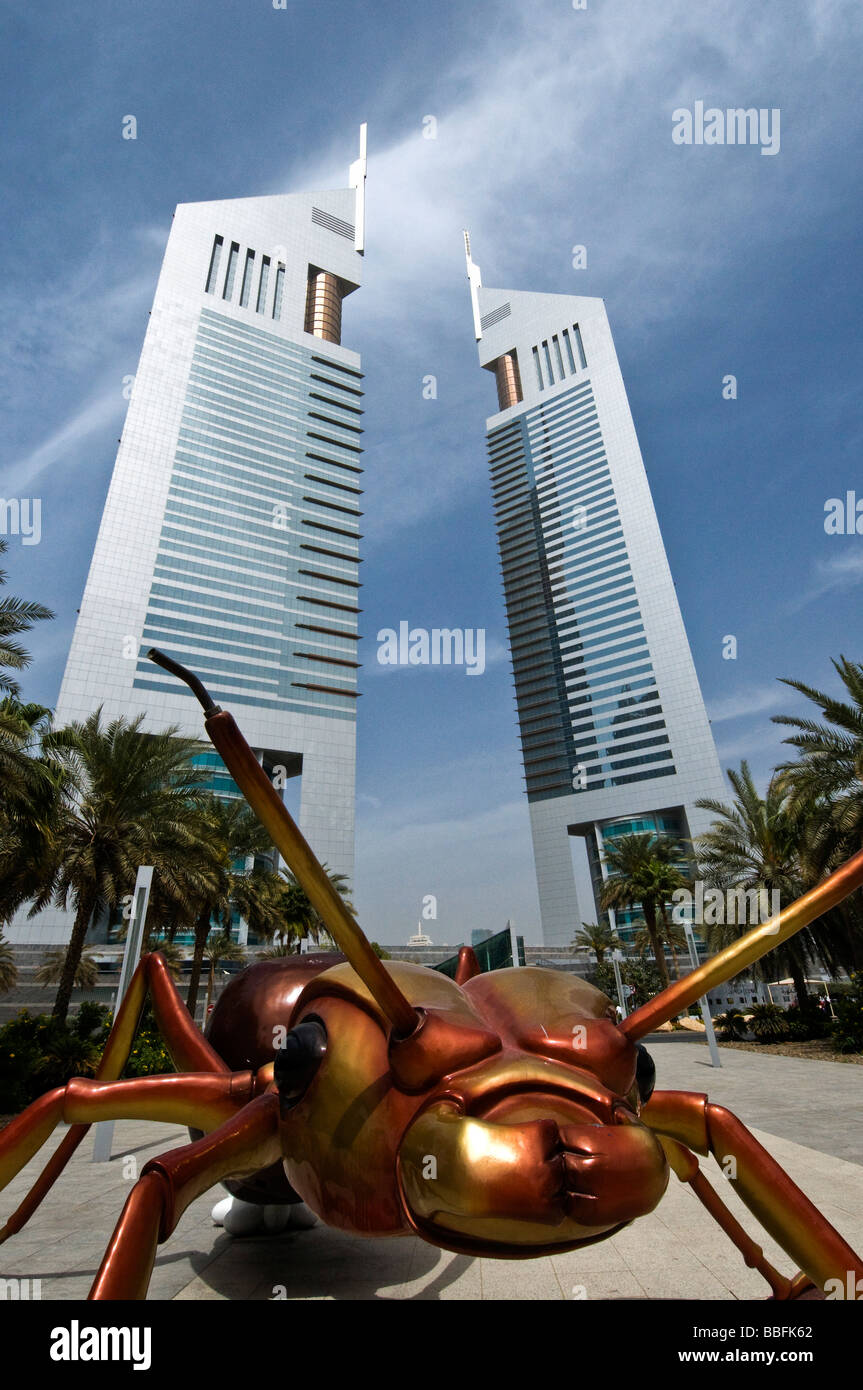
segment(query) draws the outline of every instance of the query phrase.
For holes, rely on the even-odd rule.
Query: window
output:
[[[569,363],[571,374],[577,372],[568,330],[564,329],[562,333]]]
[[[270,266],[270,257],[263,255],[256,306],[257,313],[264,313],[266,306],[268,282]]]
[[[553,384],[555,379],[553,370],[548,342],[544,340],[542,344],[544,352],[548,375],[549,384]]]
[[[573,325],[573,333],[577,351],[580,363],[581,369],[586,369],[586,359],[583,346],[581,334],[578,325]]]
[[[532,351],[539,389],[542,390],[544,386],[538,349],[535,345],[532,349]]]
[[[274,320],[279,320],[281,315],[285,270],[284,264],[278,264],[276,273],[275,288],[272,316]]]
[[[223,246],[223,237],[217,235],[214,239],[209,268],[205,289],[207,293],[214,293],[217,279],[220,259]]]
[[[255,252],[247,248],[241,288],[240,301],[241,307],[247,307],[249,302],[254,266]]]
[[[224,300],[230,300],[232,297],[237,265],[239,254],[239,244],[231,242],[223,295]]]

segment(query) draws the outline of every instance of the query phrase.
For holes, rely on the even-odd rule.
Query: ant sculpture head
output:
[[[531,967],[480,974],[471,949],[463,947],[457,981],[422,967],[393,961],[386,970],[416,1014],[414,1030],[398,1037],[380,1006],[349,964],[337,965],[317,976],[302,992],[293,1011],[293,1032],[305,1042],[306,1066],[285,1050],[276,1057],[275,1075],[282,1099],[282,1137],[285,1167],[291,1184],[329,1224],[384,1233],[410,1226],[433,1244],[470,1253],[515,1257],[573,1248],[599,1239],[658,1205],[668,1182],[668,1169],[662,1148],[638,1116],[653,1087],[653,1067],[645,1050],[620,1032],[608,997],[577,977]]]
[[[347,958],[307,983],[285,1018],[269,1020],[291,1028],[273,1064],[280,1099],[283,1163],[291,1185],[328,1224],[366,1233],[397,1233],[410,1226],[434,1244],[460,1251],[516,1257],[577,1247],[601,1239],[658,1204],[669,1178],[664,1151],[640,1115],[653,1087],[653,1066],[639,1039],[750,965],[846,897],[860,883],[862,852],[817,887],[662,992],[618,1024],[608,997],[576,977],[527,967],[481,975],[471,949],[462,948],[455,982],[427,968],[380,960],[302,836],[230,715],[216,707],[199,680],[167,656],[151,651],[152,659],[187,682],[205,709],[207,732],[231,774]]]

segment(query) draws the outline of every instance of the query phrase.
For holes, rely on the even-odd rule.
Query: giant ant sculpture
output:
[[[32,1104],[0,1134],[0,1187],[33,1157],[60,1121],[72,1126],[24,1201],[0,1232],[4,1240],[25,1225],[94,1120],[140,1118],[186,1124],[202,1136],[147,1163],[126,1204],[90,1292],[91,1299],[144,1299],[157,1250],[193,1200],[220,1181],[242,1199],[270,1204],[303,1201],[326,1223],[364,1236],[418,1234],[433,1245],[468,1254],[520,1258],[571,1250],[605,1239],[658,1205],[672,1173],[688,1184],[779,1300],[818,1295],[830,1279],[863,1278],[861,1260],[739,1120],[704,1094],[653,1090],[654,1067],[639,1039],[826,912],[863,883],[863,850],[805,896],[666,989],[619,1024],[607,996],[577,977],[531,967],[481,974],[471,948],[462,948],[455,982],[425,967],[379,960],[291,818],[231,717],[215,705],[197,678],[160,652],[150,657],[186,681],[203,705],[207,732],[232,775],[320,914],[345,958],[305,957],[250,966],[221,996],[205,1038],[197,1031],[158,953],[142,959],[115,1020],[95,1080],[75,1079]],[[696,1154],[712,1154],[732,1173],[732,1187],[801,1272],[791,1279],[774,1269],[701,1173]],[[178,1072],[119,1081],[148,996]]]

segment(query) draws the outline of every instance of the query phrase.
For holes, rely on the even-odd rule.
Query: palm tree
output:
[[[234,866],[239,860],[244,864],[251,857],[268,857],[272,852],[272,846],[267,833],[245,802],[219,798],[209,795],[196,819],[198,843],[208,860],[210,873],[204,875],[195,902],[194,924],[195,938],[187,1006],[194,1017],[202,967],[208,938],[215,923],[224,933],[229,932],[234,909],[238,909],[254,931],[270,937],[279,922],[275,915],[273,874],[265,869],[236,872]]]
[[[38,704],[22,704],[12,697],[8,696],[0,702],[0,785],[3,789],[3,800],[0,806],[0,816],[6,822],[23,813],[27,814],[38,791],[45,769],[37,755],[40,738],[50,729],[50,710]]]
[[[5,994],[16,987],[18,975],[13,949],[0,931],[0,994]]]
[[[606,952],[620,948],[622,944],[621,940],[613,930],[608,922],[596,923],[582,922],[582,927],[576,934],[572,944],[581,949],[591,951],[595,954],[598,968],[603,966]]]
[[[223,961],[241,962],[246,960],[246,952],[244,948],[233,940],[229,932],[225,931],[209,934],[205,947],[204,954],[209,963],[207,998],[207,1015],[211,1006],[215,982],[215,976],[219,963]]]
[[[851,699],[846,702],[795,680],[782,680],[785,684],[805,695],[819,707],[824,722],[792,716],[773,716],[773,722],[799,730],[784,742],[799,749],[798,761],[782,764],[779,769],[792,808],[817,813],[810,816],[808,846],[816,873],[824,873],[863,847],[863,664],[851,662],[842,657],[832,663]]]
[[[602,908],[625,909],[640,906],[655,962],[665,989],[670,983],[662,941],[668,930],[666,905],[674,892],[689,882],[678,866],[682,853],[680,844],[671,837],[648,831],[618,836],[606,842],[604,860],[609,875],[601,886],[600,903]],[[658,922],[663,925],[663,930],[658,930]]]
[[[29,631],[36,622],[54,618],[54,614],[42,605],[7,596],[0,599],[0,691],[17,699],[20,694],[20,687],[10,672],[23,670],[30,663],[30,656],[15,639],[23,633]],[[0,537],[0,555],[8,551],[8,540]],[[0,586],[6,583],[7,576],[6,571],[0,570]]]
[[[328,936],[328,927],[309,900],[307,894],[291,871],[286,866],[279,871],[282,884],[279,906],[280,917],[278,931],[284,941],[297,941],[297,950],[301,939],[309,937],[317,943]],[[350,886],[347,876],[337,871],[330,871],[324,861],[322,866],[333,887],[342,898],[350,912],[355,911],[350,896]]]
[[[34,980],[41,985],[58,985],[63,977],[67,952],[60,948],[47,952],[42,964],[35,973]],[[98,966],[89,953],[83,951],[76,966],[73,984],[75,989],[90,990],[97,984]]]
[[[664,909],[656,923],[656,935],[663,949],[667,947],[671,955],[676,978],[680,978],[680,970],[677,952],[686,949],[687,943],[684,928],[668,918]],[[652,949],[652,942],[645,923],[642,919],[632,925],[639,927],[634,938],[634,944],[639,956],[643,961],[648,949]]]
[[[50,903],[74,909],[74,922],[52,1014],[60,1022],[65,1020],[86,934],[94,912],[117,907],[124,894],[132,890],[139,864],[150,863],[159,871],[168,837],[174,853],[194,851],[192,814],[205,773],[190,764],[201,744],[179,736],[175,726],[155,734],[143,733],[143,714],[130,721],[118,718],[103,726],[101,707],[84,721],[46,734],[42,746],[53,772],[54,799],[47,829],[42,839],[43,856],[28,875],[16,882],[15,893],[34,896],[29,916],[34,916]]]
[[[810,887],[799,850],[805,838],[806,810],[790,802],[783,777],[777,773],[772,777],[763,800],[757,791],[747,761],[742,761],[739,772],[729,769],[727,775],[736,795],[732,807],[713,799],[700,799],[695,805],[716,815],[710,830],[695,839],[699,876],[710,885],[725,891],[732,889],[779,891],[780,902],[790,903]],[[819,952],[818,942],[811,928],[804,929],[768,957],[793,978],[799,1006],[806,1006],[806,971]],[[749,924],[726,923],[704,926],[710,950],[717,951],[745,933]],[[755,973],[763,978],[767,970],[755,967]]]
[[[294,958],[297,953],[296,947],[289,941],[283,941],[270,946],[266,949],[258,953],[258,960],[275,960],[287,958]]]

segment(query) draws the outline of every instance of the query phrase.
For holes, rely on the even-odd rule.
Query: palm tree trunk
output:
[[[663,984],[663,988],[669,988],[670,982],[663,947],[656,930],[656,915],[654,903],[643,903],[642,908],[646,927],[655,961]]]
[[[667,942],[672,959],[675,978],[677,981],[680,977],[680,967],[675,947],[669,925],[665,904],[661,904],[659,909],[662,923],[662,927],[663,955],[664,953],[664,943]]]
[[[87,931],[96,901],[96,895],[91,892],[82,897],[79,902],[59,984],[51,1016],[60,1024],[65,1023],[67,1016],[76,973],[80,963]]]
[[[196,922],[195,931],[195,941],[189,987],[187,995],[187,1008],[194,1019],[199,985],[207,939],[211,927],[209,907],[202,911]]]
[[[804,1011],[809,1007],[811,1002],[807,989],[805,978],[805,970],[793,960],[789,962],[789,972],[794,983],[798,1009]]]

